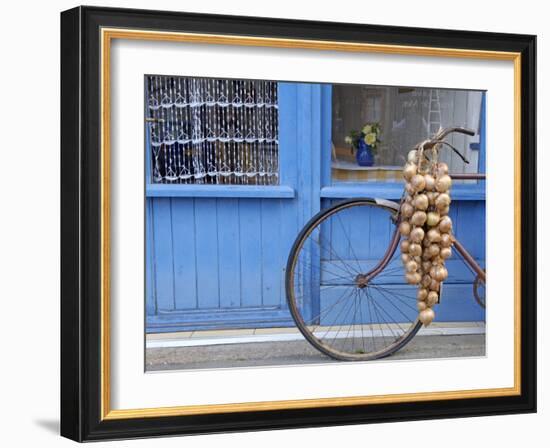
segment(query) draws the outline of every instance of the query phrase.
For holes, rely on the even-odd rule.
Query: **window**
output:
[[[188,77],[158,76],[146,76],[146,123],[150,147],[151,165],[151,182],[165,184],[226,184],[275,185],[279,184],[277,83],[272,81],[219,79]]]
[[[483,93],[478,91],[401,87],[363,86],[358,85],[334,85],[332,104],[332,182],[383,181],[383,182],[402,181],[401,169],[406,160],[407,153],[420,141],[434,134],[440,127],[463,126],[476,130],[477,134],[473,137],[455,134],[448,141],[469,159],[470,163],[466,164],[455,154],[445,148],[441,152],[440,159],[448,164],[452,172],[459,173],[477,172],[479,164],[479,137],[481,106]],[[360,131],[366,123],[378,123],[381,129],[380,142],[374,150],[374,163],[370,166],[360,166],[356,159],[356,153],[346,141],[346,136],[353,130]]]

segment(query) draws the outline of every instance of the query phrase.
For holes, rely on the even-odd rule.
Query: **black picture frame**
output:
[[[78,7],[61,13],[61,435],[79,441],[306,427],[536,412],[536,99],[536,36],[526,35],[293,20],[91,7]],[[220,412],[196,415],[102,419],[101,332],[101,185],[100,121],[101,109],[100,31],[103,27],[275,38],[363,43],[520,53],[521,57],[521,111],[521,242],[521,315],[520,394],[513,396],[424,401],[400,403],[332,406],[240,412]]]

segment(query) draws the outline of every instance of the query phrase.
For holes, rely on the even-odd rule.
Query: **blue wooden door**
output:
[[[153,332],[293,325],[286,303],[284,281],[286,260],[293,241],[301,227],[320,207],[321,154],[330,146],[330,133],[320,124],[330,111],[330,93],[325,86],[317,84],[278,83],[279,131],[279,185],[265,186],[241,185],[160,185],[151,182],[150,173],[146,173],[146,300],[147,332]],[[145,153],[150,157],[150,147]]]

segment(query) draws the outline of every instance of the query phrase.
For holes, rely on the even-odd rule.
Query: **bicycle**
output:
[[[381,199],[361,198],[341,201],[313,216],[299,233],[292,247],[287,261],[285,287],[290,312],[298,328],[308,342],[321,352],[335,359],[350,361],[363,361],[384,358],[404,347],[418,332],[422,326],[416,306],[416,286],[406,284],[403,278],[404,269],[399,258],[395,256],[401,237],[398,228],[401,221],[401,205],[406,194],[404,189],[400,202]],[[485,307],[485,271],[453,235],[452,246],[474,273],[473,290],[474,297],[479,306]],[[430,139],[418,144],[415,149],[439,151],[443,145],[449,147],[468,163],[464,156],[444,139],[455,132],[474,136],[474,131],[464,128],[454,127],[442,130]],[[364,239],[361,230],[353,229],[353,222],[368,222],[377,228],[377,239]],[[451,178],[457,180],[485,180],[485,174],[450,174]]]

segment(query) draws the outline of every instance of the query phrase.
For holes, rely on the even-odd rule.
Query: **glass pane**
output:
[[[477,173],[479,162],[479,141],[481,104],[483,92],[479,91],[402,87],[394,87],[355,85],[334,85],[332,104],[332,176],[333,182],[360,182],[364,181],[385,182],[402,181],[401,170],[406,160],[407,153],[419,142],[436,133],[440,127],[461,126],[470,128],[476,131],[476,135],[471,137],[455,133],[447,140],[469,160],[470,164],[465,164],[460,157],[444,147],[441,152],[440,159],[448,164],[452,173]],[[373,153],[372,160],[359,160],[358,152],[354,147],[355,138],[350,143],[350,134],[362,132],[366,124],[379,126],[378,141],[368,149]]]

